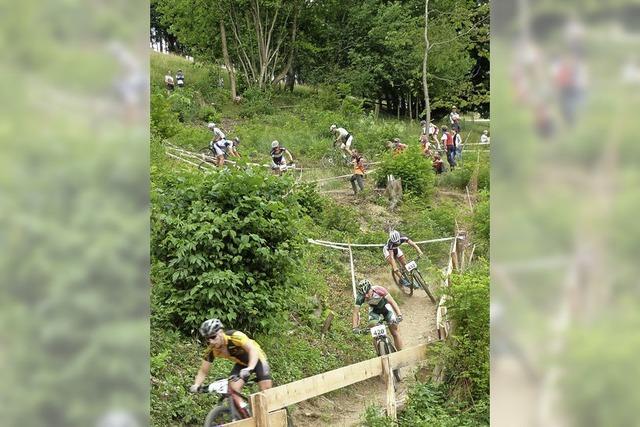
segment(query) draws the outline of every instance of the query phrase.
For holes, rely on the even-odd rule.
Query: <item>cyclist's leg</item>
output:
[[[270,368],[268,362],[265,360],[259,360],[255,367],[254,371],[257,379],[260,390],[264,390],[268,389],[272,387],[272,381]]]
[[[229,381],[229,388],[236,392],[236,393],[240,393],[245,383],[245,381],[239,377],[241,370],[246,366],[236,363],[233,367],[228,377],[237,377],[236,381]]]
[[[395,260],[393,258],[393,254],[389,251],[387,247],[385,247],[387,246],[383,247],[383,254],[388,264],[391,266],[393,272],[397,267],[395,264]]]
[[[397,316],[390,304],[386,304],[385,307],[387,311],[385,315],[385,320],[389,327],[390,332],[393,338],[395,346],[398,351],[403,348],[403,344],[399,333]]]

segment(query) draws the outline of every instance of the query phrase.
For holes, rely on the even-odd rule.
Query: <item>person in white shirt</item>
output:
[[[353,140],[353,136],[345,129],[341,127],[337,127],[334,123],[330,128],[330,132],[334,134],[336,137],[334,141],[334,147],[340,142],[340,148],[343,152],[343,157],[347,159],[347,153],[349,158],[352,156],[352,152],[350,148],[352,144]]]
[[[462,138],[460,132],[458,132],[454,131],[454,137],[453,135],[454,140],[455,150],[455,157],[461,160],[462,156]]]
[[[167,87],[168,91],[173,91],[174,89],[174,79],[171,72],[169,70],[165,76],[164,80]]]
[[[490,138],[488,135],[488,130],[484,130],[483,133],[480,138],[480,143],[485,144],[489,144],[490,142]]]
[[[210,148],[215,152],[216,158],[216,165],[221,168],[224,164],[225,156],[227,152],[229,145],[231,145],[226,139],[226,135],[217,127],[215,123],[212,122],[208,124],[209,131],[210,129],[213,133],[213,137],[210,143]]]
[[[453,105],[451,113],[449,114],[449,118],[451,125],[452,130],[455,130],[456,132],[460,132],[461,128],[460,127],[460,116],[455,105],[454,107]]]

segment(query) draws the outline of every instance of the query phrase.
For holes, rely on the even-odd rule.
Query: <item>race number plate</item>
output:
[[[379,326],[372,327],[370,330],[370,332],[373,337],[382,336],[386,335],[386,327],[383,325],[377,325]]]
[[[228,389],[228,381],[227,379],[223,379],[214,382],[209,385],[209,392],[214,392],[214,391],[220,394],[226,394]]]
[[[406,264],[406,268],[409,272],[413,270],[417,267],[417,265],[415,261],[412,261]]]

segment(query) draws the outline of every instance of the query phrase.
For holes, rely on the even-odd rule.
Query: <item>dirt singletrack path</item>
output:
[[[384,408],[386,392],[384,383],[378,378],[373,378],[335,392],[309,400],[298,405],[294,413],[294,426],[299,427],[317,427],[336,426],[353,427],[361,425],[361,417],[368,406],[375,405],[380,408]],[[413,296],[402,298],[399,303],[403,316],[403,320],[400,325],[400,335],[403,342],[403,347],[406,348],[437,339],[437,332],[435,324],[436,318],[435,313],[436,307],[423,290],[415,290]],[[374,284],[382,286],[395,293],[396,286],[391,277],[389,269],[379,270],[368,276]],[[413,368],[402,368],[400,374],[403,380],[399,385],[396,393],[399,402],[406,400],[407,383],[412,382]],[[365,316],[363,309],[361,316]]]

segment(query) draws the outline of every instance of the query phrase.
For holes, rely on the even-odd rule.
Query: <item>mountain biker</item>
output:
[[[408,146],[405,144],[401,143],[400,139],[399,138],[395,138],[392,140],[387,142],[387,148],[391,149],[394,155],[395,154],[399,154],[403,152]]]
[[[208,127],[214,134],[212,139],[210,143],[211,150],[215,152],[216,158],[216,165],[220,167],[224,166],[225,155],[227,151],[230,144],[226,139],[225,134],[217,127],[215,123],[212,122],[208,123]]]
[[[347,158],[346,152],[350,156],[353,154],[350,148],[353,141],[353,136],[345,129],[341,127],[337,127],[334,123],[330,127],[330,132],[334,134],[336,137],[334,141],[334,148],[340,141],[340,148],[343,152],[343,158]]]
[[[289,158],[291,163],[294,161],[290,152],[276,140],[271,142],[271,149],[270,154],[272,159],[272,163],[271,167],[275,174],[281,175],[282,171],[280,166],[286,166],[286,161],[284,157],[285,153],[287,154]]]
[[[265,354],[257,342],[247,337],[244,333],[234,330],[223,330],[223,325],[219,319],[208,319],[201,324],[199,331],[201,336],[207,340],[208,346],[193,384],[189,390],[196,393],[208,374],[212,363],[216,357],[224,358],[235,363],[229,375],[231,377],[237,377],[237,379],[229,382],[229,386],[235,393],[240,393],[243,386],[251,374],[255,372],[260,390],[265,390],[271,388],[272,384],[270,368]]]
[[[402,265],[406,265],[406,262],[403,251],[399,248],[402,244],[407,243],[411,246],[418,252],[419,256],[423,256],[423,253],[419,247],[411,240],[407,236],[402,236],[397,230],[391,230],[389,233],[389,238],[383,249],[383,253],[386,260],[391,266],[393,271],[397,273],[399,270],[395,260],[399,260]],[[404,277],[401,282],[402,286],[411,286]]]
[[[367,303],[369,307],[368,315],[369,325],[379,323],[383,320],[387,322],[391,334],[397,350],[401,350],[403,346],[399,334],[398,325],[402,320],[402,316],[401,311],[398,305],[386,288],[379,286],[373,286],[368,279],[363,279],[358,283],[357,290],[357,295],[353,311],[352,326],[355,333],[359,332],[358,328],[360,321],[360,308],[362,304]]]

